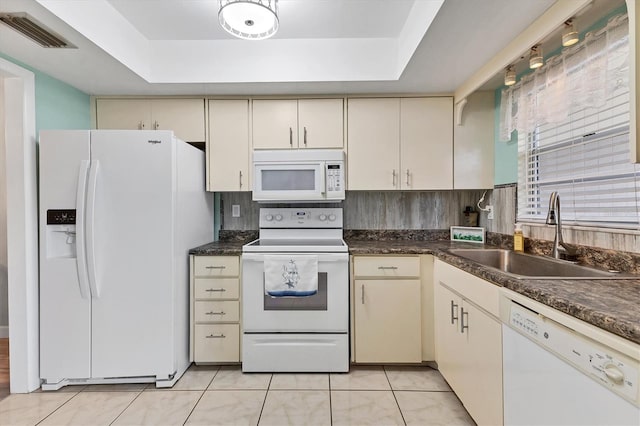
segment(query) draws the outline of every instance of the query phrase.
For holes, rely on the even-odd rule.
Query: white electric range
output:
[[[349,285],[348,248],[342,238],[343,222],[341,208],[260,208],[260,232],[259,239],[243,246],[242,267],[242,313],[243,322],[242,371],[247,372],[347,372],[349,368]],[[317,261],[317,290],[314,295],[275,297],[265,290],[269,285],[265,268],[274,258],[290,263],[312,261],[314,275]],[[282,273],[292,275],[291,270]],[[302,270],[299,277],[305,277]]]

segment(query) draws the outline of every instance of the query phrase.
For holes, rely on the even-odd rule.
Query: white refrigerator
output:
[[[69,384],[155,382],[157,387],[171,387],[188,368],[189,303],[188,249],[213,240],[213,194],[205,192],[205,160],[203,152],[175,138],[171,131],[96,130],[92,131],[41,131],[39,145],[40,319],[40,376],[45,390],[53,390]]]

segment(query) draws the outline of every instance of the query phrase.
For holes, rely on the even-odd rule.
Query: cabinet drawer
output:
[[[194,270],[195,276],[211,277],[222,276],[239,276],[239,256],[196,256],[194,262]]]
[[[196,322],[239,322],[239,301],[195,301],[195,309],[194,316]]]
[[[239,299],[239,278],[195,278],[195,288],[194,295],[195,299]]]
[[[194,342],[194,362],[239,362],[239,324],[215,324],[213,325],[195,325]]]
[[[354,275],[357,277],[388,277],[392,278],[399,277],[420,277],[420,258],[416,256],[354,256]]]

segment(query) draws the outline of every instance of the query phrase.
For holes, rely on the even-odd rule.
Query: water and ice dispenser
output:
[[[76,209],[49,209],[47,212],[47,227],[46,232],[47,246],[47,258],[76,258]]]

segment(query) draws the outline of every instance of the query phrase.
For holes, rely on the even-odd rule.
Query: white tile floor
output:
[[[439,373],[429,367],[352,367],[349,374],[243,374],[239,367],[192,366],[172,389],[159,390],[151,385],[99,385],[79,387],[68,387],[56,392],[39,392],[11,395],[0,401],[0,424],[7,425],[233,425],[474,425],[473,421]]]

